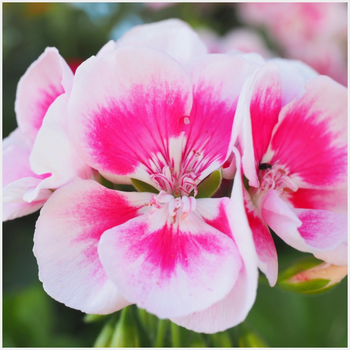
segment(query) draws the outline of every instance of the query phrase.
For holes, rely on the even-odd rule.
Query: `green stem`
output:
[[[166,320],[159,320],[158,325],[157,333],[155,342],[154,346],[157,347],[163,347],[163,343],[164,339],[168,324],[168,321]]]
[[[172,343],[172,347],[180,347],[180,336],[179,327],[175,324],[171,322],[171,331]]]

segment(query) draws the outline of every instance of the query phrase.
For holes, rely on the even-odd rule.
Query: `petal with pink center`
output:
[[[280,120],[272,139],[270,149],[274,153],[271,163],[278,162],[285,166],[299,187],[310,188],[321,188],[327,186],[336,186],[347,181],[347,89],[341,85],[324,76],[320,76],[308,81],[306,85],[306,93],[298,100],[292,101],[281,110]]]
[[[295,192],[285,194],[287,199],[295,208],[310,209],[317,209],[326,210],[342,214],[348,213],[347,202],[347,195],[348,193],[346,183],[344,186],[340,186],[336,188],[328,189],[316,189],[300,188]]]
[[[51,175],[42,181],[32,193],[27,198],[28,202],[34,200],[41,189],[47,188],[52,189],[56,189],[66,184],[71,181],[76,177],[87,179],[91,178],[91,169],[78,155],[69,137],[67,127],[67,104],[68,98],[67,94],[61,94],[51,105],[48,110],[42,125],[37,135],[30,157],[30,162],[32,170],[39,174],[51,173]]]
[[[2,201],[3,205],[2,210],[2,220],[5,221],[10,220],[30,214],[36,211],[41,208],[46,201],[51,195],[52,191],[44,189],[39,192],[35,200],[29,203],[25,200],[25,195],[28,190],[37,186],[42,180],[41,178],[25,177],[11,183],[2,189]]]
[[[200,39],[197,33],[186,23],[178,19],[168,19],[159,22],[148,24],[139,25],[134,27],[130,30],[120,39],[116,42],[116,47],[133,46],[146,46],[166,53],[181,63],[183,63],[193,58],[206,54],[207,50],[204,44]]]
[[[281,98],[282,94],[281,85],[281,80],[277,66],[271,62],[262,66],[251,79],[247,80],[246,85],[242,92],[237,110],[237,114],[242,114],[243,122],[240,138],[240,142],[243,152],[242,157],[243,171],[249,182],[249,186],[258,187],[257,169],[263,158],[268,148],[273,130],[278,121],[278,116],[281,109]]]
[[[172,322],[197,332],[214,333],[228,329],[244,321],[255,300],[257,287],[258,278],[257,259],[252,235],[245,212],[243,198],[243,189],[241,180],[240,161],[238,160],[236,165],[238,170],[236,176],[232,193],[232,201],[226,198],[220,199],[205,199],[197,200],[197,208],[206,220],[206,222],[232,238],[237,246],[243,263],[240,270],[239,274],[233,287],[227,296],[205,310],[200,312],[196,312],[186,317],[177,318],[173,318]],[[237,159],[240,155],[234,150]]]
[[[254,205],[251,201],[249,194],[246,191],[245,201],[245,205],[246,213],[251,230],[252,230],[254,242],[259,261],[258,265],[260,270],[265,274],[268,279],[270,286],[274,286],[276,283],[278,275],[278,262],[276,248],[272,237],[268,227],[261,216],[260,210],[254,206]]]
[[[272,190],[267,193],[262,206],[262,215],[265,221],[272,230],[288,244],[296,249],[304,252],[317,253],[324,251],[330,251],[336,248],[338,245],[347,240],[347,215],[335,213],[323,210],[305,209],[293,209],[289,207],[287,203],[280,198],[276,191]]]
[[[171,164],[169,157],[169,143],[171,138],[177,138],[184,134],[185,125],[192,106],[192,88],[188,75],[180,65],[166,54],[149,48],[123,47],[99,57],[93,57],[83,63],[77,71],[68,109],[70,117],[70,132],[79,154],[89,165],[97,169],[110,178],[114,175],[129,176],[149,183],[149,175],[152,171],[152,158],[161,159],[164,164]]]
[[[153,216],[145,215],[109,230],[104,233],[99,244],[99,253],[102,263],[111,279],[116,285],[125,298],[161,318],[181,317],[206,308],[226,296],[235,282],[241,267],[241,259],[233,240],[206,223],[196,212],[192,212],[184,219],[174,223],[164,208],[158,210]]]
[[[202,56],[187,63],[185,67],[189,74],[193,83],[193,106],[188,121],[186,132],[188,139],[186,146],[184,158],[189,162],[200,155],[203,159],[198,172],[202,173],[202,178],[204,178],[223,164],[230,154],[238,136],[237,123],[234,123],[236,109],[238,98],[244,83],[248,76],[252,75],[258,65],[238,56],[233,56],[220,54]]]
[[[144,211],[144,204],[149,201],[150,195],[146,193],[125,193],[108,189],[91,180],[78,179],[55,191],[43,208],[36,225],[34,240],[34,251],[39,267],[39,277],[46,292],[55,299],[71,307],[87,313],[106,314],[119,310],[129,304],[121,295],[116,287],[107,276],[99,258],[97,248],[103,232],[138,216]]]
[[[347,214],[340,214],[324,210],[306,209],[295,209],[294,211],[302,222],[302,224],[299,228],[299,232],[307,244],[314,248],[322,250],[329,250],[335,247],[341,243],[347,241]]]
[[[19,128],[33,139],[40,128],[44,117],[48,108],[57,97],[66,91],[70,91],[73,79],[73,74],[66,62],[59,54],[57,48],[46,48],[43,54],[34,62],[30,66],[20,80],[18,84],[16,96],[15,109]]]

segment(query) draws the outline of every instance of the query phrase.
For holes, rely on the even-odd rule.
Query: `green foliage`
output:
[[[159,192],[157,189],[150,185],[146,183],[136,179],[133,179],[131,178],[132,183],[135,188],[140,192],[146,192],[158,194]]]
[[[198,193],[196,197],[197,199],[200,198],[209,198],[214,195],[214,194],[218,189],[220,186],[222,179],[222,172],[219,170],[217,170],[212,173],[198,185]]]

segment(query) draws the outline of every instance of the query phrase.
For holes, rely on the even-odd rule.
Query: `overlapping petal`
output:
[[[166,54],[147,48],[121,48],[98,58],[92,57],[82,65],[78,71],[69,104],[69,112],[72,117],[71,121],[70,130],[78,152],[84,160],[110,178],[114,175],[125,175],[149,182],[149,175],[146,171],[152,169],[152,159],[159,154],[164,158],[164,163],[169,160],[169,144],[172,138],[176,143],[185,127],[192,103],[191,85],[188,76],[181,66]],[[181,139],[180,142],[179,151],[181,156]]]
[[[258,263],[251,230],[245,212],[243,198],[243,190],[241,178],[241,173],[240,156],[236,149],[233,150],[236,156],[237,161],[236,165],[238,170],[236,176],[232,193],[233,201],[226,198],[218,199],[198,200],[198,209],[201,214],[206,220],[206,222],[232,238],[237,246],[242,260],[242,265],[239,274],[233,287],[226,297],[201,312],[196,312],[186,317],[177,318],[173,318],[172,321],[182,326],[197,332],[214,333],[225,330],[238,324],[244,320],[249,312],[255,300],[257,287],[258,273],[257,265]]]
[[[118,310],[129,304],[121,295],[116,287],[107,276],[98,256],[98,244],[104,231],[121,224],[141,214],[145,204],[150,198],[150,194],[144,193],[124,193],[108,189],[91,180],[78,179],[56,191],[47,202],[42,210],[36,226],[34,241],[34,251],[39,267],[39,277],[43,284],[45,291],[55,299],[71,307],[90,313],[107,314]]]
[[[131,220],[124,224],[113,228],[104,233],[99,244],[99,255],[108,275],[128,301],[136,304],[161,318],[178,317],[185,316],[195,311],[199,311],[204,309],[226,296],[234,284],[241,268],[241,257],[232,239],[204,222],[197,212],[192,212],[184,219],[174,223],[166,211],[160,209],[151,217],[147,215]]]
[[[42,122],[47,110],[53,101],[60,95],[66,91],[70,91],[72,83],[73,74],[67,64],[59,54],[57,48],[46,48],[43,54],[34,62],[31,65],[19,81],[17,89],[15,107],[16,115],[19,128],[34,140],[35,137],[42,124]]]
[[[117,48],[127,46],[146,46],[166,53],[181,63],[183,63],[189,60],[207,53],[207,49],[204,44],[200,39],[197,33],[186,23],[178,19],[169,19],[158,22],[149,24],[138,25],[134,27],[125,34],[122,38],[117,41],[116,46]]]
[[[329,186],[336,186],[347,181],[347,89],[327,77],[320,76],[308,81],[306,85],[306,93],[298,100],[293,101],[284,107],[281,112],[280,121],[273,136],[270,148],[273,153],[271,164],[277,161],[286,166],[293,179],[301,188],[323,188]]]

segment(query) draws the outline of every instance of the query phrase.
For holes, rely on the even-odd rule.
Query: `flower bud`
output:
[[[335,286],[347,275],[347,266],[337,266],[326,263],[313,257],[306,257],[308,258],[303,258],[294,263],[279,275],[277,286],[284,289],[306,294],[316,294],[324,292]]]

